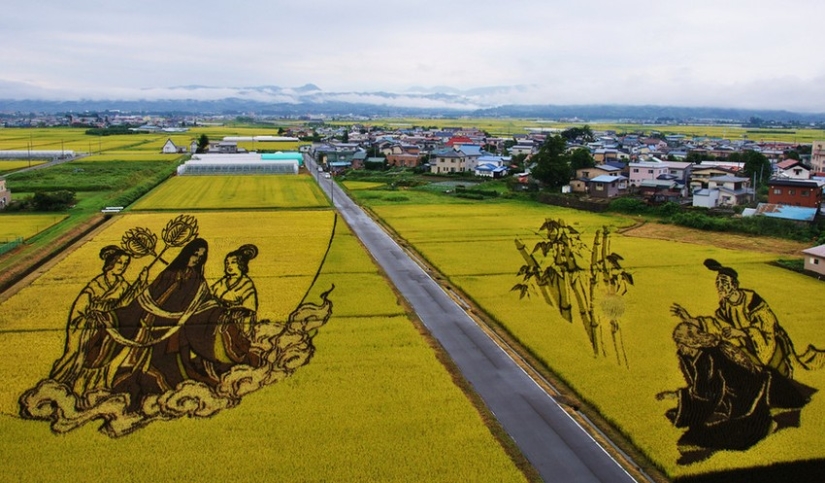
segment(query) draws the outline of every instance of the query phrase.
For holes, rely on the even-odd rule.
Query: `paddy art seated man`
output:
[[[738,273],[734,269],[724,266],[712,259],[706,259],[704,265],[710,270],[717,272],[715,284],[719,298],[719,305],[714,315],[693,317],[688,311],[678,304],[673,304],[672,313],[686,322],[698,325],[705,332],[719,335],[724,340],[746,351],[756,363],[771,368],[783,376],[793,377],[792,359],[796,355],[790,338],[765,300],[755,291],[739,287]]]

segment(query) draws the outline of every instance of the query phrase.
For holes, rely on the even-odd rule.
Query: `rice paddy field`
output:
[[[173,177],[138,201],[130,208],[134,210],[222,209],[232,209],[245,208],[249,209],[273,207],[290,209],[327,207],[330,203],[319,190],[312,177],[305,175],[245,175],[243,176],[181,176]]]
[[[45,163],[45,161],[41,160],[0,160],[0,175],[7,174],[11,172],[19,170],[25,168]]]
[[[289,205],[273,210],[179,211],[175,213],[152,211],[122,213],[24,289],[0,299],[0,413],[0,463],[5,481],[125,480],[130,481],[162,481],[170,478],[194,481],[502,481],[528,481],[491,431],[482,415],[453,380],[359,242],[330,209],[292,210]],[[198,219],[198,235],[210,243],[205,275],[210,282],[222,276],[224,255],[242,244],[255,243],[260,253],[248,266],[258,292],[260,318],[282,323],[304,296],[311,303],[332,286],[333,315],[314,337],[315,355],[290,377],[245,396],[242,403],[208,418],[183,418],[155,422],[131,434],[114,439],[97,431],[99,420],[58,436],[50,431],[48,422],[25,420],[18,417],[18,397],[47,374],[63,350],[69,308],[86,283],[101,272],[100,248],[119,243],[127,231],[141,226],[159,234],[170,218],[185,213]],[[148,258],[134,258],[124,277],[133,280]],[[289,184],[286,177],[272,176],[273,182]]]
[[[66,218],[66,215],[60,214],[9,214],[3,216],[0,220],[0,244],[20,237],[25,240],[31,237]]]
[[[825,290],[824,282],[768,264],[779,256],[762,250],[733,250],[676,241],[639,238],[618,234],[615,230],[633,224],[633,220],[554,207],[504,201],[429,205],[411,202],[389,202],[367,198],[363,201],[385,222],[460,289],[532,355],[571,386],[576,393],[594,407],[671,478],[697,477],[723,471],[825,458],[825,446],[820,438],[825,430],[825,371],[796,370],[794,379],[820,391],[802,411],[800,424],[769,435],[746,451],[717,451],[702,461],[681,464],[677,443],[684,430],[673,426],[664,414],[676,402],[656,400],[656,394],[685,387],[671,333],[678,320],[670,314],[671,304],[678,303],[694,315],[712,315],[718,305],[714,282],[716,275],[702,264],[709,257],[737,270],[742,287],[757,291],[768,303],[800,353],[810,344],[825,348],[825,330],[822,326],[819,305]],[[581,233],[585,243],[590,244],[597,229],[608,228],[612,233],[612,250],[623,257],[621,265],[632,274],[634,283],[622,298],[622,311],[618,320],[619,334],[613,339],[606,315],[601,316],[602,355],[595,356],[580,321],[569,323],[536,292],[523,299],[511,289],[523,279],[516,274],[525,262],[513,243],[518,238],[531,250],[541,239],[537,233],[546,218],[561,219]],[[353,191],[358,196],[376,191]],[[619,355],[627,357],[626,367]]]

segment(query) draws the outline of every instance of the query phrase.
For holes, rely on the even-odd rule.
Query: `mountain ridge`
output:
[[[54,113],[115,110],[148,113],[172,112],[202,115],[237,114],[253,113],[276,116],[315,115],[347,115],[372,117],[405,116],[444,116],[507,117],[559,119],[648,121],[653,120],[710,120],[746,122],[754,118],[776,122],[825,123],[825,113],[809,113],[786,110],[704,106],[644,105],[600,103],[564,104],[536,103],[520,100],[527,97],[533,86],[494,86],[460,90],[442,86],[428,88],[417,86],[402,92],[378,91],[353,91],[331,92],[323,90],[315,84],[308,83],[298,87],[283,87],[271,85],[228,87],[193,85],[141,89],[113,99],[77,96],[60,99],[59,93],[34,90],[30,87],[20,90],[20,96],[5,96],[0,90],[0,113]]]

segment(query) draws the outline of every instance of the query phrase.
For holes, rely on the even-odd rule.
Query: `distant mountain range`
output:
[[[785,111],[703,107],[616,105],[547,105],[512,102],[516,99],[528,99],[531,86],[503,86],[482,88],[462,91],[448,87],[412,88],[404,92],[327,92],[312,84],[294,88],[263,86],[234,88],[194,85],[136,90],[112,99],[75,98],[71,100],[61,100],[53,93],[40,92],[30,86],[21,87],[12,83],[0,83],[0,97],[15,97],[0,100],[0,113],[55,113],[115,110],[144,113],[170,113],[212,115],[222,114],[235,115],[254,113],[273,116],[346,115],[371,117],[410,116],[431,117],[435,116],[506,117],[548,119],[579,119],[585,121],[626,120],[631,121],[694,120],[726,120],[743,123],[754,117],[767,121],[806,123],[825,123],[825,113],[800,113]]]

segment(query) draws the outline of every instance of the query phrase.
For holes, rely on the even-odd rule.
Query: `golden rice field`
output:
[[[178,176],[172,178],[136,202],[130,209],[137,210],[206,209],[269,208],[310,208],[329,207],[329,202],[311,177],[307,175],[245,175],[243,176]]]
[[[187,418],[155,423],[116,440],[97,432],[95,422],[59,437],[51,433],[47,422],[23,420],[17,416],[17,398],[26,389],[48,374],[52,364],[62,352],[68,309],[83,285],[102,270],[97,254],[102,246],[119,242],[123,232],[138,225],[159,232],[172,215],[161,213],[123,214],[23,290],[0,303],[0,373],[4,382],[0,389],[0,463],[5,481],[46,481],[97,480],[164,481],[171,476],[182,481],[492,481],[526,481],[462,391],[457,386],[398,303],[396,297],[361,246],[343,223],[338,222],[335,237],[317,282],[309,288],[325,253],[333,225],[333,211],[196,212],[200,235],[210,243],[205,275],[210,282],[221,276],[223,255],[243,243],[256,243],[260,255],[250,262],[250,275],[258,287],[260,316],[281,321],[310,288],[308,302],[333,285],[333,318],[314,337],[316,352],[310,363],[285,380],[247,395],[241,404],[210,418]],[[136,277],[145,259],[134,259],[125,276]]]
[[[177,154],[164,154],[159,149],[152,151],[138,151],[134,150],[114,151],[107,151],[103,153],[90,155],[83,158],[83,162],[100,162],[123,161],[173,161],[181,158],[185,155]]]
[[[26,239],[65,219],[68,215],[62,214],[51,213],[49,214],[4,214],[0,223],[0,243],[12,239],[19,237]]]
[[[782,462],[825,458],[821,436],[825,430],[825,371],[796,370],[795,379],[820,391],[802,411],[801,425],[770,435],[747,451],[720,451],[704,461],[690,465],[677,465],[677,442],[683,430],[673,427],[663,414],[675,402],[655,400],[656,393],[686,386],[680,371],[671,332],[678,321],[669,312],[672,303],[679,303],[695,315],[712,315],[718,304],[714,285],[715,273],[703,267],[703,260],[710,257],[736,269],[743,287],[756,290],[769,304],[801,353],[809,343],[825,349],[825,337],[820,306],[825,290],[823,282],[766,264],[778,256],[758,251],[729,250],[703,245],[613,235],[612,249],[623,257],[622,266],[631,271],[635,284],[624,297],[625,311],[619,322],[630,368],[618,366],[607,322],[602,321],[606,357],[594,357],[580,322],[568,323],[537,294],[523,300],[509,289],[522,280],[515,275],[525,262],[515,248],[514,239],[521,238],[530,249],[540,239],[535,235],[545,218],[561,218],[585,234],[584,239],[589,245],[596,229],[606,225],[612,230],[629,224],[626,219],[546,206],[501,203],[483,204],[372,206],[373,210],[417,250],[497,321],[534,355],[569,383],[578,393],[624,433],[672,478]]]
[[[42,164],[43,164],[47,161],[39,160],[0,160],[0,175],[21,169]]]

